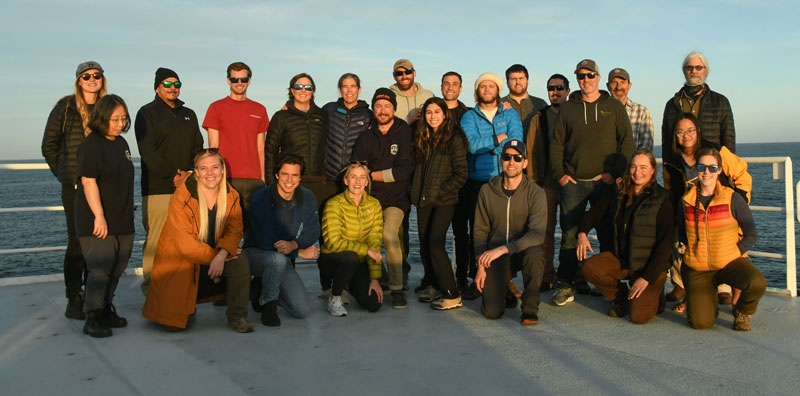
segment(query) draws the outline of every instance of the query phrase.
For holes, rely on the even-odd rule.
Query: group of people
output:
[[[269,119],[264,106],[246,97],[253,71],[243,62],[232,63],[225,74],[231,94],[211,104],[202,123],[209,137],[206,149],[196,114],[178,99],[182,84],[174,70],[159,67],[154,78],[155,99],[139,109],[133,123],[142,163],[143,222],[147,234],[143,251],[144,316],[175,331],[187,328],[200,301],[225,305],[229,327],[244,334],[255,329],[247,319],[249,301],[265,326],[280,326],[279,307],[295,318],[305,318],[312,309],[307,290],[295,268],[295,259],[317,260],[321,290],[332,316],[346,316],[350,299],[371,313],[379,310],[387,293],[394,309],[407,307],[410,206],[416,206],[419,247],[424,274],[415,290],[419,300],[438,310],[460,308],[463,300],[482,298],[481,313],[492,320],[520,305],[522,325],[537,325],[541,291],[554,290],[550,303],[560,307],[574,301],[574,294],[598,292],[611,301],[609,315],[644,324],[665,308],[665,300],[677,302],[671,309],[686,312],[691,327],[708,328],[714,324],[721,303],[733,304],[734,330],[748,330],[767,281],[746,255],[758,236],[748,205],[752,184],[745,162],[735,155],[733,116],[728,100],[705,84],[709,65],[702,53],[692,52],[682,63],[686,84],[667,102],[662,127],[664,187],[657,185],[652,122],[648,109],[628,98],[632,78],[624,68],[610,69],[606,91],[599,89],[600,71],[593,59],[580,60],[574,71],[580,90],[571,93],[569,78],[556,73],[547,80],[548,102],[528,94],[530,76],[525,66],[514,64],[504,73],[509,95],[500,98],[505,80],[489,71],[476,77],[472,109],[461,102],[462,76],[450,70],[441,77],[441,99],[415,81],[417,71],[411,61],[402,58],[393,64],[394,85],[376,90],[369,104],[361,98],[360,77],[346,72],[338,81],[339,99],[320,108],[314,103],[315,81],[305,72],[290,79],[287,103]],[[62,98],[50,112],[41,151],[60,182],[69,235],[64,267],[68,318],[85,320],[84,333],[105,338],[128,321],[118,316],[112,302],[116,286],[129,261],[133,240],[133,166],[123,133],[132,126],[126,103],[117,95],[107,94],[103,67],[92,61],[81,63],[76,70],[75,94]],[[446,234],[451,225],[455,239],[455,272],[445,247]],[[556,270],[554,238],[558,208],[562,235]],[[596,256],[586,234],[596,228],[600,252]],[[670,294],[664,294],[668,270],[674,285]],[[522,271],[522,292],[512,281]]]

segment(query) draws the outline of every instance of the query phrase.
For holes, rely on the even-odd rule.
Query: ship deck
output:
[[[3,395],[63,394],[163,395],[184,393],[197,395],[280,394],[545,394],[608,395],[612,394],[667,395],[797,394],[800,384],[800,343],[797,339],[800,317],[797,298],[766,294],[752,320],[753,330],[745,333],[732,331],[730,307],[722,307],[714,329],[699,331],[688,328],[685,315],[666,311],[645,326],[606,316],[608,304],[602,297],[577,295],[575,303],[561,308],[541,304],[539,326],[519,326],[519,309],[511,309],[499,320],[486,320],[480,314],[480,300],[466,301],[463,308],[439,313],[410,298],[408,309],[393,310],[388,300],[378,313],[369,313],[350,303],[347,318],[332,317],[326,312],[326,301],[315,297],[319,292],[317,268],[309,264],[297,267],[307,287],[313,309],[309,319],[295,320],[279,309],[283,326],[271,329],[260,325],[258,314],[250,310],[249,317],[257,327],[253,334],[238,334],[227,328],[223,306],[199,305],[196,323],[185,332],[170,333],[140,316],[144,299],[139,290],[140,276],[123,276],[115,301],[119,313],[130,321],[127,328],[114,330],[114,337],[96,340],[82,334],[83,322],[64,318],[63,283],[59,281],[26,283],[6,279],[0,290],[0,376]],[[412,272],[412,286],[418,283],[420,273]],[[541,294],[546,303],[550,292]]]

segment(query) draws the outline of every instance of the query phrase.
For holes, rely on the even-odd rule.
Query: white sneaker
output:
[[[347,312],[343,305],[341,296],[331,296],[328,301],[328,310],[331,315],[339,317],[342,316],[346,316]]]

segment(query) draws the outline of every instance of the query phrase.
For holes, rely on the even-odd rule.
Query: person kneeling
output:
[[[170,201],[168,217],[157,248],[149,289],[142,314],[149,319],[172,328],[185,329],[190,315],[194,315],[196,303],[221,300],[225,295],[221,287],[226,287],[228,326],[241,333],[253,332],[253,325],[247,321],[247,304],[250,277],[248,260],[243,254],[236,255],[243,231],[239,195],[226,181],[225,162],[216,149],[203,149],[194,157],[194,175],[178,182],[177,188]],[[225,283],[220,282],[221,277],[225,277]]]
[[[244,244],[245,252],[249,260],[251,273],[255,276],[251,285],[251,301],[254,309],[261,312],[261,322],[266,326],[281,326],[277,311],[278,304],[294,317],[301,319],[308,316],[310,309],[307,293],[303,283],[294,267],[294,262],[297,257],[305,259],[316,259],[319,251],[314,245],[319,237],[320,229],[316,199],[310,190],[299,186],[304,164],[302,157],[292,154],[286,154],[276,166],[275,182],[255,193],[250,204],[250,232],[246,235]]]
[[[614,251],[601,253],[590,258],[584,263],[583,274],[613,304],[607,313],[613,317],[623,317],[629,313],[632,323],[645,324],[663,309],[664,298],[663,293],[666,280],[666,271],[669,267],[674,233],[674,213],[670,193],[656,183],[656,160],[651,150],[643,149],[635,153],[620,186],[619,199],[615,200],[611,194],[604,197],[585,214],[579,227],[577,255],[579,260],[585,260],[587,249],[593,252],[586,233],[601,222],[610,206],[616,201],[616,210],[614,218]],[[631,286],[630,290],[622,282],[626,278]]]
[[[522,295],[521,325],[538,325],[539,290],[544,270],[543,244],[547,222],[547,209],[545,191],[530,179],[523,171],[527,164],[525,144],[518,140],[510,140],[504,145],[501,157],[503,172],[481,187],[476,208],[474,237],[475,255],[478,259],[478,269],[475,281],[478,290],[482,292],[482,314],[489,319],[497,319],[504,313],[508,296],[508,285],[511,278],[511,265],[522,268],[524,288]],[[516,297],[511,295],[512,300],[516,306]]]

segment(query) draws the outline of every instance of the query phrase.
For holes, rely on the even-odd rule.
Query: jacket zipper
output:
[[[706,251],[707,260],[707,264],[710,271],[711,269],[711,257],[710,246],[709,235],[708,216],[708,212],[707,208],[703,208],[704,213],[705,233],[706,246],[707,252]]]
[[[506,246],[509,242],[510,222],[510,205],[511,197],[507,197],[506,218],[506,231],[505,238]]]

